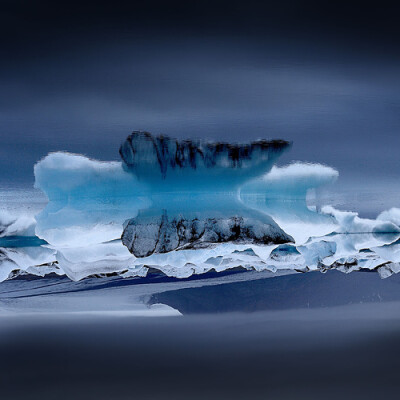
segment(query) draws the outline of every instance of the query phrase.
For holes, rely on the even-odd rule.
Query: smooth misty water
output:
[[[41,211],[45,206],[47,202],[46,196],[39,190],[29,186],[25,186],[14,188],[11,186],[0,186],[0,210],[6,210],[13,214],[19,215],[22,214],[34,215]]]
[[[0,286],[0,379],[3,396],[8,399],[128,399],[135,398],[158,399],[266,399],[343,399],[374,399],[384,395],[385,399],[397,399],[400,386],[396,375],[400,365],[400,284],[397,276],[382,281],[375,273],[354,273],[347,276],[334,270],[325,274],[315,273],[274,276],[270,273],[225,274],[185,280],[152,278],[124,280],[120,278],[90,279],[75,283],[63,278],[7,281]],[[183,311],[183,317],[170,313],[163,316],[127,313],[121,310],[138,310],[137,300],[151,303],[161,301]]]

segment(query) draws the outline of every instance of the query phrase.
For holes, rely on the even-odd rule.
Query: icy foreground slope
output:
[[[362,219],[356,213],[340,211],[328,206],[309,208],[307,199],[312,191],[317,199],[319,188],[337,180],[338,172],[330,167],[299,162],[283,167],[273,166],[277,158],[289,146],[282,141],[260,141],[245,145],[177,140],[135,132],[121,147],[122,162],[101,162],[79,155],[64,153],[52,153],[35,165],[36,187],[45,192],[49,200],[45,209],[36,216],[36,235],[47,242],[21,240],[21,235],[34,229],[32,223],[28,230],[11,228],[25,225],[17,218],[0,219],[0,233],[18,244],[12,246],[0,243],[0,281],[25,272],[41,276],[51,273],[64,274],[74,280],[105,274],[118,274],[124,277],[145,276],[150,269],[174,277],[186,277],[212,270],[221,271],[233,268],[262,271],[293,270],[300,271],[336,269],[346,272],[362,269],[377,270],[383,278],[400,270],[399,230],[400,210],[393,209],[383,213],[375,220]]]

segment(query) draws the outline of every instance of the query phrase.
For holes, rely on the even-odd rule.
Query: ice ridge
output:
[[[208,191],[217,186],[221,189],[236,187],[240,184],[269,171],[278,157],[290,147],[290,143],[282,140],[261,140],[244,144],[239,144],[220,142],[209,142],[202,140],[180,140],[164,136],[154,136],[147,132],[134,131],[120,147],[120,155],[127,169],[133,172],[140,181],[152,184],[152,190],[160,191],[165,190],[201,190]]]

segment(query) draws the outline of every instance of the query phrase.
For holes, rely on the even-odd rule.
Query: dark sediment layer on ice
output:
[[[245,144],[236,144],[221,142],[209,142],[201,140],[179,140],[163,136],[154,136],[147,132],[134,131],[120,147],[120,154],[127,167],[134,170],[136,175],[140,178],[149,175],[160,175],[164,180],[171,171],[186,169],[196,170],[204,168],[209,170],[221,168],[225,171],[229,169],[248,169],[251,174],[255,166],[267,163],[267,167],[272,167],[271,162],[290,146],[289,142],[282,140],[260,140]],[[148,169],[150,165],[154,168]]]
[[[122,243],[137,257],[145,257],[155,253],[166,253],[178,249],[186,249],[206,246],[215,243],[233,242],[238,243],[273,244],[279,244],[293,241],[292,237],[288,235],[272,220],[267,223],[251,218],[238,217],[222,218],[187,219],[182,216],[175,216],[169,219],[166,213],[159,217],[147,218],[134,218],[128,221],[122,235]]]

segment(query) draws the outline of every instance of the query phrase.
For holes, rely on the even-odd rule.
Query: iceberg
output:
[[[102,276],[110,274],[122,274],[131,271],[135,271],[137,276],[146,276],[147,270],[138,271],[141,268],[136,268],[135,258],[131,255],[126,247],[122,245],[120,241],[116,240],[111,242],[72,248],[58,248],[55,257],[59,268],[73,281],[77,281],[90,276]]]
[[[146,207],[146,199],[142,196],[143,186],[133,174],[125,172],[121,162],[104,162],[93,160],[81,155],[59,152],[50,154],[36,164],[34,168],[35,180],[35,187],[40,189],[47,195],[49,202],[43,211],[36,215],[36,235],[54,246],[63,247],[79,247],[83,245],[88,246],[120,238],[122,232],[121,228],[125,220],[135,216],[140,208]]]
[[[333,216],[322,213],[309,208],[307,199],[311,192],[317,193],[320,188],[334,183],[338,177],[338,171],[326,165],[296,162],[287,166],[281,167],[273,166],[270,172],[255,180],[245,183],[240,190],[241,199],[246,205],[269,215],[289,234],[295,239],[296,243],[304,243],[311,236],[320,236],[332,232],[337,226],[337,221]]]
[[[35,186],[46,194],[49,202],[35,218],[0,213],[0,281],[24,274],[42,276],[50,274],[65,275],[74,280],[98,276],[145,277],[151,270],[170,277],[186,278],[194,274],[233,269],[277,272],[283,270],[302,272],[335,269],[345,273],[366,269],[376,271],[384,278],[400,271],[400,209],[392,209],[381,213],[376,220],[358,217],[358,213],[338,210],[319,201],[319,192],[337,181],[338,171],[325,165],[296,162],[286,166],[275,165],[280,155],[291,147],[289,142],[277,140],[261,140],[246,144],[217,143],[198,140],[180,140],[135,131],[120,147],[121,161],[97,161],[81,155],[62,152],[51,153],[34,165]],[[310,205],[312,195],[316,201],[315,207]]]
[[[291,145],[284,141],[259,141],[244,145],[171,139],[166,137],[155,137],[143,132],[134,132],[122,145],[120,151],[122,162],[102,162],[80,155],[61,152],[51,153],[35,165],[35,186],[45,193],[49,201],[46,207],[36,217],[36,235],[48,243],[47,248],[53,250],[54,263],[71,279],[78,280],[88,276],[114,273],[144,275],[143,266],[151,254],[180,251],[219,244],[225,242],[246,243],[284,243],[293,240],[268,216],[243,205],[238,195],[240,184],[270,170],[275,160]],[[160,268],[170,275],[172,270],[165,263],[158,261]],[[203,271],[203,267],[196,266],[192,273]],[[207,264],[206,271],[213,267]]]
[[[36,217],[36,235],[53,245],[65,247],[96,244],[120,238],[124,222],[136,218],[139,212],[142,223],[135,223],[136,230],[154,224],[166,211],[172,220],[175,215],[184,213],[186,219],[192,220],[205,216],[219,219],[237,216],[245,208],[238,198],[237,193],[241,182],[271,168],[276,158],[290,145],[286,141],[259,141],[244,146],[219,143],[207,143],[175,140],[164,137],[152,137],[149,133],[136,132],[129,137],[121,147],[122,162],[99,162],[80,155],[64,153],[52,153],[35,165],[35,186],[44,191],[49,200],[48,206]],[[280,236],[290,240],[270,218],[261,216],[268,231],[272,225]],[[128,230],[134,224],[127,223]],[[255,213],[249,209],[250,216]]]
[[[32,275],[43,276],[46,274],[52,273],[63,274],[63,272],[59,270],[55,258],[54,250],[51,249],[44,246],[34,246],[30,247],[6,248],[0,248],[0,282],[13,277],[22,273],[27,273]]]
[[[149,208],[141,210],[138,216],[131,219],[125,224],[122,241],[136,257],[147,256],[155,252],[165,253],[177,249],[223,242],[258,243],[268,244],[289,242],[294,240],[282,230],[270,216],[259,213],[247,207],[239,198],[239,190],[242,184],[269,171],[276,160],[289,146],[288,142],[275,140],[271,141],[262,140],[246,144],[215,143],[198,140],[178,140],[163,136],[155,137],[146,132],[133,132],[121,146],[120,153],[127,171],[134,173],[137,178],[147,189],[151,204]]]
[[[400,209],[398,208],[391,208],[391,209],[384,211],[378,215],[377,220],[380,221],[384,221],[392,223],[397,226],[400,226]]]
[[[244,218],[239,216],[224,218],[187,219],[181,215],[176,216],[170,221],[166,213],[159,218],[150,220],[137,218],[130,220],[125,227],[122,237],[122,242],[137,257],[145,257],[155,253],[166,253],[177,249],[200,248],[209,246],[210,244],[227,242],[240,243],[259,243],[264,244],[285,243],[293,240],[285,234],[271,218],[266,224],[264,216],[262,223],[259,219]]]
[[[9,212],[5,210],[0,210],[0,240],[9,237],[19,236],[30,237],[35,236],[35,220],[33,216],[27,215],[13,215]]]
[[[331,206],[324,206],[321,211],[326,215],[332,216],[339,223],[339,228],[334,232],[341,233],[383,233],[400,233],[400,227],[390,221],[379,219],[379,217],[375,220],[359,217],[357,212],[340,211]]]

